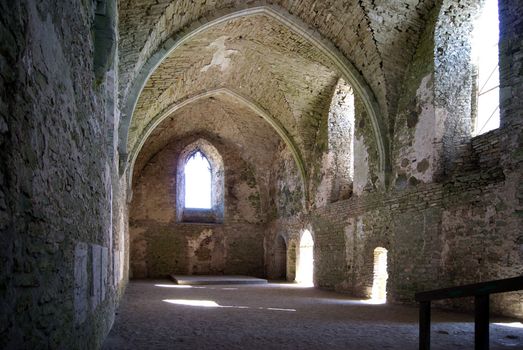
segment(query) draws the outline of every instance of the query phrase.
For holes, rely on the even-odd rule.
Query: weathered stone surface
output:
[[[75,312],[75,323],[79,325],[85,321],[89,309],[88,300],[88,275],[87,271],[88,259],[88,246],[84,243],[78,243],[75,248],[75,266],[74,264],[75,288],[74,304]]]
[[[110,190],[114,178],[106,176],[106,168],[109,163],[109,174],[117,174],[114,148],[105,127],[116,115],[109,112],[109,97],[115,93],[102,74],[100,81],[95,81],[91,30],[94,22],[94,2],[17,1],[0,1],[0,171],[0,228],[2,239],[0,246],[0,314],[0,349],[38,348],[95,348],[100,345],[112,322],[116,297],[114,287],[107,291],[108,301],[92,311],[89,298],[91,264],[87,248],[90,244],[108,245],[112,234]],[[114,71],[115,63],[112,59],[107,69]]]
[[[324,118],[338,74],[334,69],[326,56],[311,44],[276,21],[263,15],[249,17],[232,20],[201,34],[184,44],[165,59],[148,80],[138,100],[130,128],[128,148],[130,153],[143,136],[144,130],[154,118],[174,104],[179,103],[197,94],[220,88],[227,88],[254,101],[272,116],[284,129],[296,143],[306,160],[311,160],[319,126]],[[218,40],[222,41],[225,49],[235,53],[228,53],[226,66],[210,66],[216,51],[213,45]]]
[[[500,129],[475,137],[470,136],[474,107],[470,37],[473,17],[481,10],[481,0],[409,1],[245,1],[119,1],[116,19],[115,0],[71,2],[0,1],[0,307],[0,348],[98,348],[113,323],[114,311],[131,271],[134,277],[161,276],[171,273],[238,273],[279,278],[286,263],[288,280],[295,279],[301,233],[309,229],[314,239],[315,285],[367,297],[373,288],[373,250],[379,246],[388,249],[388,301],[411,302],[416,291],[523,274],[523,99],[523,9],[517,0],[499,1],[500,27]],[[212,143],[224,160],[223,223],[187,223],[177,217],[177,162],[184,147],[202,138]],[[205,24],[223,15],[260,5],[274,9],[284,18],[302,21],[305,31],[333,49],[324,51],[271,15],[261,14],[231,18],[208,29]],[[522,317],[521,291],[492,297],[492,311]],[[149,61],[165,52],[175,40],[194,30],[196,34],[161,62]],[[363,77],[363,84],[350,87],[340,82],[344,67]],[[133,116],[118,111],[134,98],[139,102]],[[440,306],[468,309],[467,300],[443,301]],[[130,96],[131,88],[146,82],[141,96]],[[130,125],[129,140],[117,138]],[[155,67],[149,79],[139,75]],[[353,65],[336,65],[338,59]],[[352,88],[353,100],[345,100]]]
[[[102,247],[98,245],[93,244],[91,247],[91,284],[90,294],[91,298],[91,305],[92,309],[96,309],[96,308],[101,301],[102,267]]]
[[[509,117],[514,113],[507,104],[502,115],[502,122],[514,123],[512,128],[503,128],[472,138],[471,131],[458,125],[467,125],[467,91],[459,91],[463,75],[469,74],[466,69],[456,72],[460,64],[470,65],[467,61],[469,47],[452,42],[468,38],[447,40],[449,34],[469,27],[467,14],[479,10],[476,3],[467,2],[462,13],[459,7],[434,9],[407,74],[400,101],[393,146],[393,187],[384,191],[361,180],[372,179],[373,175],[365,175],[367,168],[375,166],[372,158],[363,163],[366,154],[360,148],[372,149],[361,110],[356,110],[355,135],[355,174],[354,195],[348,199],[288,215],[277,214],[276,219],[268,224],[266,260],[270,265],[275,264],[276,236],[282,234],[287,242],[297,242],[301,231],[310,225],[315,241],[315,281],[318,286],[344,291],[369,298],[373,280],[373,249],[384,246],[388,251],[388,300],[410,302],[416,291],[520,275],[523,270],[521,247],[521,157],[517,156],[521,147],[521,127]],[[494,312],[521,316],[521,292],[493,296],[492,305]],[[284,176],[276,162],[273,170],[278,180],[287,186],[297,183],[293,176]],[[455,300],[437,303],[441,306],[471,309],[466,300]],[[502,70],[506,74],[501,84],[516,86],[520,81],[506,70]],[[512,54],[502,57],[507,47],[500,46],[501,62],[515,59]],[[277,206],[283,208],[293,207],[294,200],[286,199]],[[449,49],[440,52],[438,59],[437,42],[445,42]],[[501,32],[512,30],[504,27],[511,16],[501,19]],[[457,21],[454,26],[447,27],[444,21]],[[512,42],[513,50],[519,50],[519,44]],[[288,267],[288,275],[293,275],[293,265]],[[454,62],[451,55],[459,55],[459,60]],[[358,172],[361,183],[356,185]],[[317,160],[320,168],[326,164]],[[435,63],[439,73],[434,75]],[[450,70],[446,65],[457,65]],[[433,31],[437,27],[444,32]],[[271,265],[268,271],[277,269]],[[450,117],[456,122],[447,122]],[[509,45],[502,37],[501,42]]]
[[[434,1],[418,1],[388,2],[362,1],[358,2],[326,1],[311,1],[296,2],[282,1],[268,2],[280,8],[290,16],[295,16],[329,40],[360,70],[375,92],[385,113],[389,109],[394,112],[401,79],[418,42],[418,34],[423,27],[428,13],[434,6]],[[235,9],[267,4],[264,0],[247,4],[237,1],[204,2],[196,4],[188,1],[164,2],[157,4],[152,1],[141,2],[123,1],[120,5],[121,50],[123,58],[120,62],[121,80],[121,90],[125,96],[130,84],[146,62],[170,36],[178,35],[185,29],[198,23],[204,23],[213,18],[230,12]]]
[[[101,262],[101,289],[100,298],[102,303],[106,298],[108,283],[108,276],[110,263],[109,260],[109,249],[106,247],[102,247]]]
[[[189,137],[183,137],[191,125],[190,119],[198,123],[217,117],[200,115],[198,109],[185,112],[186,120],[185,127],[170,128],[171,121],[167,121],[164,131],[172,138],[170,143],[152,157],[140,173],[135,173],[130,217],[131,257],[132,277],[162,277],[173,273],[184,274],[240,274],[263,276],[263,228],[267,218],[265,212],[261,210],[260,198],[267,202],[267,187],[258,185],[258,178],[263,185],[266,180],[261,180],[256,172],[248,171],[270,163],[272,157],[271,152],[259,154],[254,159],[261,160],[256,166],[249,162],[246,157],[253,149],[239,147],[238,138],[249,136],[233,132],[237,129],[226,124],[216,125],[217,135],[209,134],[201,134]],[[204,139],[213,145],[223,159],[224,173],[224,214],[223,223],[212,224],[195,222],[187,223],[177,217],[177,199],[178,193],[177,178],[178,166],[182,166],[178,159],[184,149],[198,139]],[[145,147],[154,147],[154,143]],[[264,147],[272,147],[267,143]],[[180,122],[180,118],[174,121]]]

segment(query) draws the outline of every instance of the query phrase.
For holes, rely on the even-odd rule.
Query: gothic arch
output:
[[[226,88],[219,88],[213,90],[200,93],[172,105],[164,111],[153,118],[140,136],[135,146],[131,152],[129,158],[129,170],[128,174],[130,187],[132,184],[132,176],[135,162],[143,146],[148,138],[157,126],[164,120],[178,110],[186,106],[205,98],[216,96],[225,96],[247,107],[260,116],[272,127],[288,147],[293,156],[300,174],[304,190],[306,201],[308,198],[307,183],[308,177],[302,156],[294,141],[278,120],[273,117],[258,104],[254,101],[235,92]]]
[[[259,15],[264,15],[274,19],[294,32],[300,35],[311,43],[328,58],[339,71],[344,79],[351,84],[362,100],[370,118],[379,155],[379,169],[385,179],[384,183],[388,185],[388,179],[391,167],[390,165],[389,144],[387,133],[381,113],[375,95],[363,77],[359,72],[334,45],[320,36],[317,32],[311,29],[299,19],[278,7],[266,5],[261,5],[248,8],[236,9],[220,17],[213,19],[194,29],[176,38],[171,37],[147,60],[133,82],[123,108],[122,119],[119,129],[119,151],[121,158],[120,166],[121,174],[127,168],[129,160],[127,141],[132,118],[138,99],[148,79],[165,58],[183,44],[189,41],[198,34],[226,21],[240,17]]]
[[[223,222],[224,214],[224,166],[222,157],[216,148],[208,141],[204,139],[200,139],[187,145],[179,154],[176,169],[176,219],[180,222],[212,222],[219,223]],[[195,152],[200,152],[205,156],[211,167],[211,209],[187,209],[184,202],[185,192],[185,165],[187,161]]]

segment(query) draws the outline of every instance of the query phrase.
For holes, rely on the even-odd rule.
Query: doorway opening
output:
[[[302,234],[299,245],[298,259],[297,263],[296,282],[302,285],[309,286],[313,286],[314,254],[314,244],[312,236],[309,230],[305,230]]]
[[[374,262],[373,283],[371,295],[371,300],[376,303],[386,303],[386,288],[388,276],[387,269],[387,250],[382,247],[377,247],[374,251]]]

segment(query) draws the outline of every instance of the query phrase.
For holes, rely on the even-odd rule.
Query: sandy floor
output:
[[[418,349],[418,310],[413,307],[394,305],[372,305],[350,298],[345,295],[287,284],[250,285],[178,286],[169,281],[135,281],[130,283],[119,309],[114,326],[102,349],[324,349]],[[432,349],[473,349],[473,324],[471,315],[445,312],[433,310],[432,323]],[[491,324],[491,349],[523,349],[523,329],[501,325]],[[515,322],[507,319],[493,319],[492,322]]]

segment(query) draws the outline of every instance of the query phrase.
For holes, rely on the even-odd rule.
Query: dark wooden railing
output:
[[[475,300],[475,350],[489,350],[489,294],[508,292],[512,291],[523,290],[523,276],[517,277],[467,285],[422,292],[415,294],[415,300],[419,302],[420,306],[419,313],[419,350],[430,350],[430,344],[431,301],[436,300],[474,296]]]

